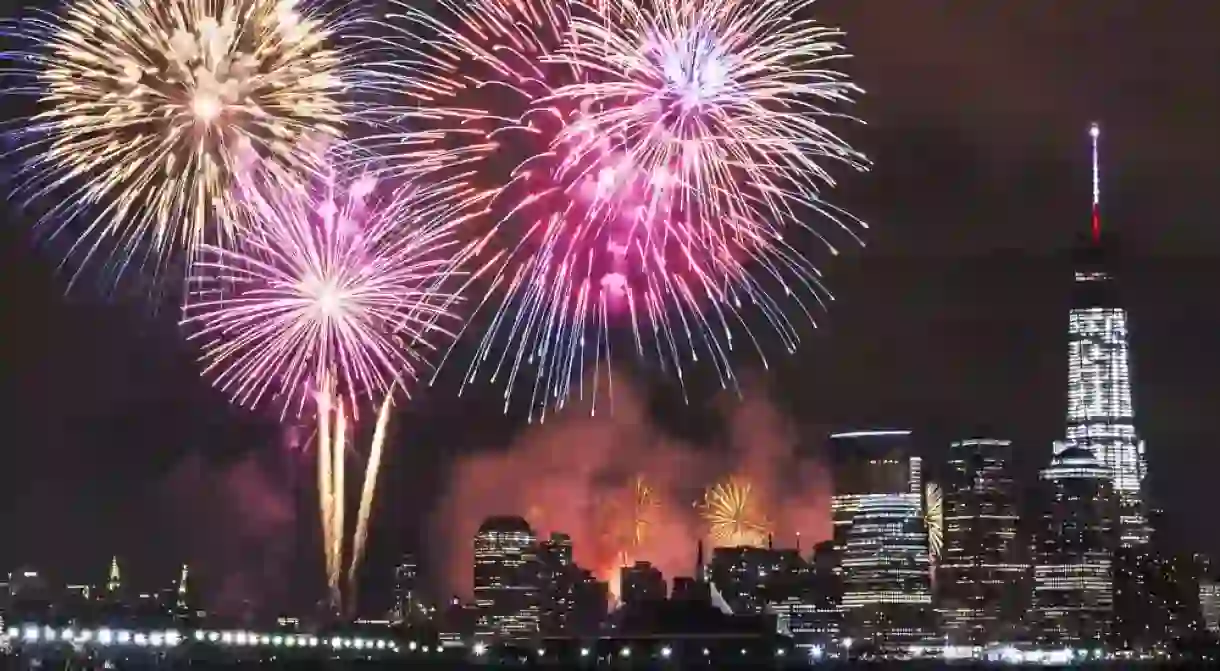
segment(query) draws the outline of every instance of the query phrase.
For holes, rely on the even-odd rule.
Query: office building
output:
[[[909,431],[856,431],[831,435],[831,457],[835,487],[832,502],[835,547],[842,584],[843,634],[861,644],[874,646],[882,654],[899,654],[931,635],[931,603],[928,542],[922,511],[922,465],[914,450]]]
[[[1128,320],[1111,273],[1116,246],[1113,237],[1101,234],[1100,185],[1098,150],[1100,129],[1095,123],[1090,131],[1093,142],[1094,191],[1092,213],[1092,236],[1076,249],[1073,303],[1069,315],[1067,424],[1065,440],[1056,444],[1055,453],[1072,448],[1087,449],[1110,474],[1118,503],[1119,544],[1125,546],[1146,544],[1151,536],[1144,485],[1146,466],[1144,445],[1137,435],[1131,388],[1131,362]]]
[[[1085,448],[1068,448],[1058,454],[1040,476],[1044,491],[1044,510],[1041,516],[1035,552],[1033,605],[1032,614],[1037,641],[1046,645],[1073,647],[1102,645],[1108,641],[1113,607],[1112,560],[1116,538],[1115,530],[1116,504],[1110,472]]]
[[[1022,604],[1028,566],[1021,561],[1017,538],[1018,510],[1017,488],[1012,470],[1012,442],[984,437],[952,442],[943,481],[943,549],[938,568],[938,597],[943,626],[951,645],[979,646],[1016,640],[1022,619]]]
[[[1210,580],[1200,581],[1199,590],[1199,598],[1201,614],[1206,630],[1214,634],[1220,634],[1220,583]]]
[[[498,516],[486,519],[479,529],[474,541],[474,596],[479,615],[475,634],[482,638],[495,637],[509,639],[532,637],[538,633],[540,604],[539,565],[537,558],[537,537],[523,517]]]

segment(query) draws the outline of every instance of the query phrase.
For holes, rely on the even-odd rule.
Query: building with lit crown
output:
[[[526,521],[521,517],[499,516],[486,519],[480,527],[474,541],[474,594],[478,615],[475,634],[479,637],[524,638],[536,636],[539,630],[540,601],[539,564],[537,557],[537,537]]]
[[[1035,547],[1032,622],[1035,636],[1040,644],[1070,647],[1101,645],[1108,642],[1113,609],[1112,562],[1115,540],[1115,498],[1110,470],[1102,466],[1090,451],[1080,448],[1069,448],[1059,453],[1048,467],[1041,471],[1040,479],[1044,489],[1044,509],[1040,519]]]
[[[1017,530],[1019,516],[1016,484],[1012,470],[1012,444],[1009,440],[975,438],[953,442],[950,447],[947,467],[943,477],[943,551],[937,570],[938,600],[944,629],[951,645],[974,646],[1017,640],[1017,630],[1021,622],[1028,567],[1020,558]]]
[[[1112,236],[1102,236],[1101,228],[1098,148],[1099,126],[1092,125],[1094,194],[1092,216],[1092,237],[1076,249],[1073,301],[1069,316],[1067,425],[1065,439],[1055,444],[1055,454],[1072,447],[1089,450],[1110,473],[1119,505],[1119,543],[1124,546],[1147,544],[1151,536],[1144,485],[1146,468],[1144,443],[1137,436],[1131,386],[1131,361],[1127,313],[1121,304],[1111,271],[1115,244]]]
[[[863,644],[875,646],[881,653],[900,653],[931,635],[931,602],[928,540],[922,513],[922,462],[914,453],[909,431],[858,431],[831,435],[831,449],[834,486],[832,509],[835,548],[842,584],[843,635]]]

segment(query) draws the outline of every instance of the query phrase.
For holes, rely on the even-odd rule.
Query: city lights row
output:
[[[224,646],[247,647],[350,649],[354,650],[399,652],[399,644],[393,640],[350,637],[323,637],[299,634],[270,634],[242,631],[196,630],[187,635],[175,630],[143,631],[104,628],[94,629],[55,628],[35,626],[9,627],[7,634],[10,642],[19,644],[60,643],[75,645],[133,645],[138,647],[173,648],[186,642],[207,643]],[[410,648],[413,652],[417,646],[412,642]]]
[[[650,650],[623,646],[617,650],[617,657],[624,659],[629,659],[641,655],[648,657]],[[665,645],[655,651],[652,656],[664,660],[668,660],[674,657],[675,651],[672,646]],[[472,650],[475,656],[481,657],[490,653],[490,648],[484,643],[475,643]],[[809,659],[818,660],[823,657],[823,649],[819,646],[814,646],[807,652]],[[588,658],[595,653],[590,647],[581,647],[579,651],[580,658]],[[778,647],[774,652],[774,657],[781,658],[788,655],[788,650]],[[547,655],[547,651],[544,647],[536,651],[537,657],[544,659]],[[702,648],[702,657],[711,657],[712,651],[708,648]],[[743,657],[751,654],[750,650],[744,648],[739,652]],[[611,656],[604,652],[601,656]]]

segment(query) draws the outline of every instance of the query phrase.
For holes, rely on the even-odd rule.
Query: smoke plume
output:
[[[748,479],[774,529],[777,547],[792,547],[799,532],[805,550],[829,535],[829,492],[823,466],[814,459],[798,457],[798,433],[759,384],[750,384],[743,403],[734,396],[716,404],[715,410],[728,429],[718,445],[697,445],[677,439],[660,428],[650,417],[645,393],[623,374],[615,373],[613,413],[572,407],[543,424],[531,426],[506,448],[469,457],[457,463],[434,521],[434,538],[445,539],[434,565],[446,567],[446,585],[452,594],[469,595],[472,587],[472,540],[481,522],[490,515],[524,516],[541,538],[556,531],[572,535],[576,563],[615,585],[621,561],[651,561],[669,578],[693,574],[697,542],[709,531],[695,506],[708,486],[731,474]],[[635,549],[628,543],[635,477],[642,476],[659,505],[650,512],[643,543]]]
[[[202,594],[208,610],[226,617],[244,619],[254,616],[259,608],[282,602],[291,587],[292,558],[296,519],[292,492],[256,452],[228,465],[207,464],[199,455],[192,455],[178,465],[162,484],[166,500],[180,510],[177,517],[190,520],[190,524],[182,528],[182,543],[194,576],[202,578]],[[193,588],[200,590],[201,584],[197,578]]]

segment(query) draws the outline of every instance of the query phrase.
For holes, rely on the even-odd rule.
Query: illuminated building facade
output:
[[[522,638],[536,636],[539,630],[540,582],[536,535],[523,518],[507,516],[489,517],[480,527],[474,541],[474,594],[478,615],[476,633],[479,637]]]
[[[1099,463],[1090,451],[1080,448],[1069,448],[1059,453],[1039,475],[1045,490],[1045,508],[1041,517],[1035,549],[1033,615],[1035,635],[1041,644],[1072,647],[1103,644],[1108,641],[1113,607],[1112,566],[1115,538],[1115,499],[1110,471]]]
[[[1119,541],[1122,546],[1147,544],[1151,535],[1146,508],[1144,485],[1146,466],[1144,445],[1136,433],[1131,386],[1131,370],[1128,320],[1110,273],[1109,257],[1114,251],[1113,239],[1101,235],[1097,144],[1100,131],[1095,124],[1091,129],[1094,169],[1093,237],[1076,252],[1073,304],[1069,316],[1069,357],[1067,422],[1065,440],[1056,444],[1055,453],[1071,448],[1082,448],[1090,451],[1111,474],[1119,506]]]
[[[843,635],[875,646],[884,653],[899,653],[930,635],[931,607],[928,540],[922,514],[922,462],[914,454],[909,431],[859,431],[831,435],[831,449],[835,487],[832,503],[835,548],[842,582]]]
[[[1214,634],[1220,634],[1220,583],[1210,580],[1200,581],[1199,588],[1199,599],[1202,617],[1206,630]]]
[[[944,549],[937,571],[938,594],[943,626],[952,645],[973,646],[1016,640],[1016,630],[1022,620],[1023,589],[1027,589],[1028,566],[1020,561],[1017,536],[1018,512],[1017,489],[1012,470],[1012,443],[1008,440],[976,438],[952,443],[943,480]]]

